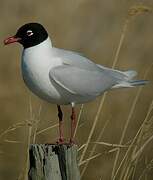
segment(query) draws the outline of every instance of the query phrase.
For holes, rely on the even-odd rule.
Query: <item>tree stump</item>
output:
[[[67,145],[43,144],[33,144],[32,146],[31,144],[29,151],[30,165],[29,169],[28,178],[30,180],[80,180],[80,175],[78,166],[77,161],[77,146],[75,145]]]

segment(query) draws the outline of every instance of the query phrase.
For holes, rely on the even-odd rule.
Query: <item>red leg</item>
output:
[[[58,111],[59,125],[59,138],[58,143],[64,143],[64,138],[63,125],[63,114],[60,106],[58,105],[57,104]]]
[[[74,143],[74,134],[76,126],[76,116],[74,107],[72,105],[72,109],[71,120],[71,130],[70,143]]]

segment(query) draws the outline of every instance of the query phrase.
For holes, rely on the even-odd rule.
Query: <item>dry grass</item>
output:
[[[146,115],[144,119],[137,129],[136,128],[134,134],[131,139],[130,133],[128,133],[128,129],[131,123],[136,112],[137,107],[142,95],[145,99],[144,91],[143,87],[139,87],[136,92],[134,96],[127,116],[121,118],[125,121],[120,134],[119,140],[114,143],[107,141],[103,140],[110,130],[109,125],[111,121],[108,117],[105,121],[100,131],[95,132],[98,128],[99,122],[101,119],[101,115],[105,116],[106,112],[105,107],[107,99],[107,93],[104,94],[101,99],[97,109],[90,125],[90,130],[87,136],[85,141],[80,144],[78,150],[80,155],[79,160],[79,165],[80,167],[82,180],[91,180],[87,178],[89,178],[98,167],[99,173],[95,180],[101,180],[106,178],[113,180],[133,180],[137,179],[140,180],[144,179],[147,180],[151,180],[149,174],[153,167],[153,157],[147,154],[147,150],[151,149],[152,142],[153,138],[152,132],[153,128],[153,99],[149,99],[150,103],[147,110],[143,110]],[[50,132],[54,132],[58,126],[57,122],[52,125],[47,125],[45,126],[41,124],[42,116],[41,118],[42,109],[42,105],[39,105],[37,112],[33,111],[33,106],[30,98],[28,107],[30,116],[27,120],[16,123],[10,126],[5,130],[0,133],[0,140],[1,144],[7,143],[8,144],[13,144],[16,146],[24,146],[24,150],[23,155],[24,156],[21,171],[19,174],[18,180],[27,180],[27,176],[29,164],[28,160],[29,158],[28,151],[30,143],[35,143],[39,142],[39,138],[43,137],[44,134]],[[131,23],[132,23],[134,19],[136,24],[136,18],[140,15],[149,14],[152,10],[152,8],[142,4],[138,4],[131,7],[127,12],[125,16],[120,36],[119,37],[118,43],[115,47],[115,53],[112,64],[112,68],[116,68],[119,62],[122,51],[126,37],[130,31],[129,31]],[[22,141],[15,140],[9,139],[11,133],[16,131],[19,129],[24,129],[26,135]],[[75,133],[75,137],[79,139],[79,133],[82,129],[79,126],[82,118],[84,118],[85,108],[86,106],[82,105],[79,112],[77,126]],[[114,159],[109,164],[109,168],[105,167],[106,172],[107,170],[107,175],[100,173],[102,170],[102,166],[95,166],[95,169],[90,173],[91,170],[93,166],[91,166],[95,161],[98,165],[99,161],[104,166],[105,161],[107,165],[107,157],[109,156]],[[146,68],[143,79],[147,79],[151,72],[153,64],[148,64],[148,69]],[[0,151],[0,156],[4,156],[3,151]],[[142,163],[143,170],[141,171],[140,163]],[[113,132],[113,125],[111,129]],[[138,122],[139,120],[140,116],[137,120]],[[101,150],[103,147],[104,151]],[[96,134],[96,137],[93,135]],[[90,176],[86,175],[90,174]]]

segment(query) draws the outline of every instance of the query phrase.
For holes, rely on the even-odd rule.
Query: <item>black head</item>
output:
[[[30,23],[26,24],[20,27],[17,32],[16,35],[6,39],[5,41],[4,39],[4,43],[6,44],[15,43],[13,42],[18,42],[22,44],[24,48],[28,48],[39,44],[48,38],[48,34],[44,27],[41,24],[37,23]]]

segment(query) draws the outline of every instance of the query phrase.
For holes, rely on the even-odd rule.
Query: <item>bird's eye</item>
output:
[[[32,36],[33,34],[34,33],[30,30],[29,30],[25,33],[27,33],[27,36]]]

